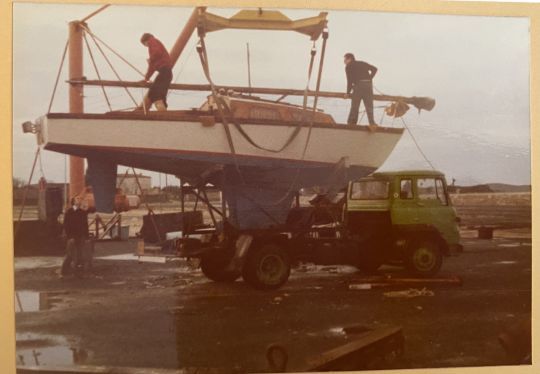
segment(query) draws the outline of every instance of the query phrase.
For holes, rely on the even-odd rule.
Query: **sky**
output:
[[[350,52],[380,69],[374,80],[375,91],[393,95],[433,97],[438,102],[431,112],[418,112],[412,107],[403,119],[408,129],[381,169],[430,168],[413,139],[433,165],[461,185],[492,183],[530,184],[529,44],[529,22],[528,18],[431,15],[345,11],[329,11],[328,20],[329,36],[324,66],[321,90],[344,91],[346,86],[343,53]],[[13,7],[13,106],[13,175],[24,180],[28,178],[37,146],[35,136],[22,133],[21,125],[24,121],[33,120],[47,112],[67,35],[69,21],[80,19],[97,9],[97,5],[83,5],[15,3]],[[206,41],[213,80],[219,85],[247,85],[246,43],[250,43],[251,77],[253,86],[303,89],[306,84],[311,42],[307,36],[291,32],[226,30],[207,34]],[[138,42],[142,33],[151,32],[170,49],[193,8],[148,6],[112,6],[89,20],[89,28],[141,71],[146,69],[147,50]],[[173,81],[179,83],[206,83],[195,48],[196,41],[193,37],[173,70]],[[47,180],[63,182],[65,178],[65,155],[47,151],[42,154],[43,173]],[[199,92],[174,91],[169,94],[169,106],[177,108],[199,107],[207,93]],[[350,102],[342,99],[322,99],[319,106],[341,123],[346,123]],[[85,111],[99,113],[109,110],[99,88],[85,87]],[[67,64],[63,69],[52,108],[52,112],[67,112]],[[108,88],[114,110],[134,106],[123,90]],[[141,80],[139,74],[109,53],[110,59],[123,80]],[[102,79],[117,80],[97,51],[92,48]],[[281,10],[292,19],[317,15],[319,10]],[[98,78],[86,51],[84,73],[89,80]],[[209,8],[210,12],[229,17],[239,10]],[[150,172],[154,185],[165,185],[165,176]],[[402,121],[385,118],[382,125],[403,127]],[[139,101],[144,94],[143,89],[132,89],[132,94]],[[383,108],[376,108],[375,117],[380,122]],[[174,177],[168,177],[167,184],[174,184]],[[321,41],[316,45],[320,54]],[[387,103],[375,102],[376,107]],[[34,180],[42,174],[40,169]],[[311,89],[316,81],[312,78]]]

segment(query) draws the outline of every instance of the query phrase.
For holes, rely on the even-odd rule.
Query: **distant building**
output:
[[[139,182],[144,193],[148,192],[152,189],[151,184],[151,177],[140,174],[137,174],[137,178],[131,173],[127,175],[123,174],[118,174],[116,184],[117,188],[121,188],[124,194],[129,195],[141,195],[141,192],[137,183],[137,179]]]
[[[25,205],[38,205],[38,197],[40,188],[38,183],[29,185],[26,195]],[[17,206],[22,204],[24,198],[26,186],[21,187],[13,189],[13,205]],[[53,187],[62,189],[62,194],[69,194],[69,186],[62,183],[47,182],[46,185],[48,187]],[[66,192],[64,192],[64,188],[66,188]]]
[[[117,188],[122,188],[124,194],[131,195],[142,195],[137,184],[136,179],[133,174],[125,176],[124,174],[118,174],[116,184]],[[39,187],[39,183],[29,185],[26,195],[26,205],[37,205],[38,201]],[[140,183],[144,193],[148,193],[152,192],[151,181],[151,177],[140,174],[136,174]],[[13,204],[17,206],[22,204],[23,199],[26,187],[25,186],[13,189]],[[64,195],[69,195],[69,184],[51,182],[47,182],[46,187],[54,187],[61,188]],[[64,192],[64,187],[67,190]],[[159,191],[154,192],[159,194]]]

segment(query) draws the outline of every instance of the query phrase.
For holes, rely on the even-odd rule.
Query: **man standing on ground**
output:
[[[357,61],[352,53],[347,53],[344,55],[344,59],[347,81],[347,92],[344,98],[351,98],[351,106],[347,124],[357,124],[360,104],[363,100],[370,126],[376,126],[373,115],[373,95],[372,80],[377,72],[377,68],[363,61]]]
[[[85,258],[84,253],[86,241],[89,235],[87,215],[87,211],[80,208],[80,198],[76,197],[71,199],[72,206],[65,212],[63,225],[67,241],[66,246],[66,255],[62,265],[61,273],[62,277],[68,275],[71,270],[71,264],[74,263],[75,267],[75,273],[78,273],[83,268]]]
[[[140,39],[141,43],[148,48],[149,53],[148,66],[147,72],[144,79],[145,82],[149,82],[152,75],[157,71],[158,75],[151,85],[149,90],[144,98],[142,106],[136,108],[140,110],[144,108],[145,112],[149,110],[153,103],[158,111],[167,111],[167,94],[172,78],[172,63],[169,54],[161,42],[151,34],[145,32]]]

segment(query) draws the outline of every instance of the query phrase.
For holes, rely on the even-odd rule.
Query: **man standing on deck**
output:
[[[345,53],[344,58],[345,68],[347,80],[347,91],[344,98],[351,98],[351,106],[347,124],[357,124],[360,104],[363,100],[370,126],[376,126],[373,115],[373,95],[372,80],[377,72],[377,68],[365,62],[355,60],[355,56],[351,53]]]
[[[67,241],[66,246],[66,255],[61,268],[61,277],[66,276],[71,270],[71,263],[73,262],[75,266],[75,274],[79,275],[81,270],[84,270],[85,254],[85,248],[86,240],[89,235],[87,215],[87,211],[82,209],[81,210],[80,198],[76,197],[71,199],[72,206],[65,212],[63,223],[65,233]]]
[[[163,44],[150,33],[144,33],[141,38],[141,43],[148,48],[149,53],[148,66],[147,72],[143,81],[148,82],[155,71],[157,71],[158,75],[151,85],[149,90],[144,99],[143,104],[136,109],[148,111],[153,103],[158,111],[167,111],[167,94],[172,78],[172,63],[169,55]]]

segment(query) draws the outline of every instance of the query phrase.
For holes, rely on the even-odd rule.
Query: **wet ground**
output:
[[[16,316],[18,365],[90,365],[159,368],[204,367],[253,371],[268,371],[264,352],[269,344],[278,343],[285,347],[289,356],[288,370],[303,368],[309,358],[354,338],[354,332],[343,328],[359,325],[369,328],[401,325],[405,338],[405,354],[390,367],[404,368],[502,365],[508,362],[496,337],[507,327],[531,317],[531,239],[523,230],[500,232],[493,240],[475,240],[474,232],[464,233],[465,252],[461,256],[446,258],[440,276],[457,275],[463,279],[462,286],[429,286],[423,296],[409,298],[384,296],[386,292],[410,289],[409,285],[390,289],[351,289],[350,285],[363,283],[364,275],[349,266],[318,267],[307,265],[294,271],[288,283],[280,290],[268,292],[255,291],[240,280],[232,284],[219,284],[209,281],[191,264],[181,261],[170,261],[165,263],[139,262],[133,255],[136,241],[97,243],[93,273],[90,277],[59,279],[57,274],[61,259],[56,257],[16,257]],[[402,271],[397,268],[386,267],[382,271],[397,276]]]

